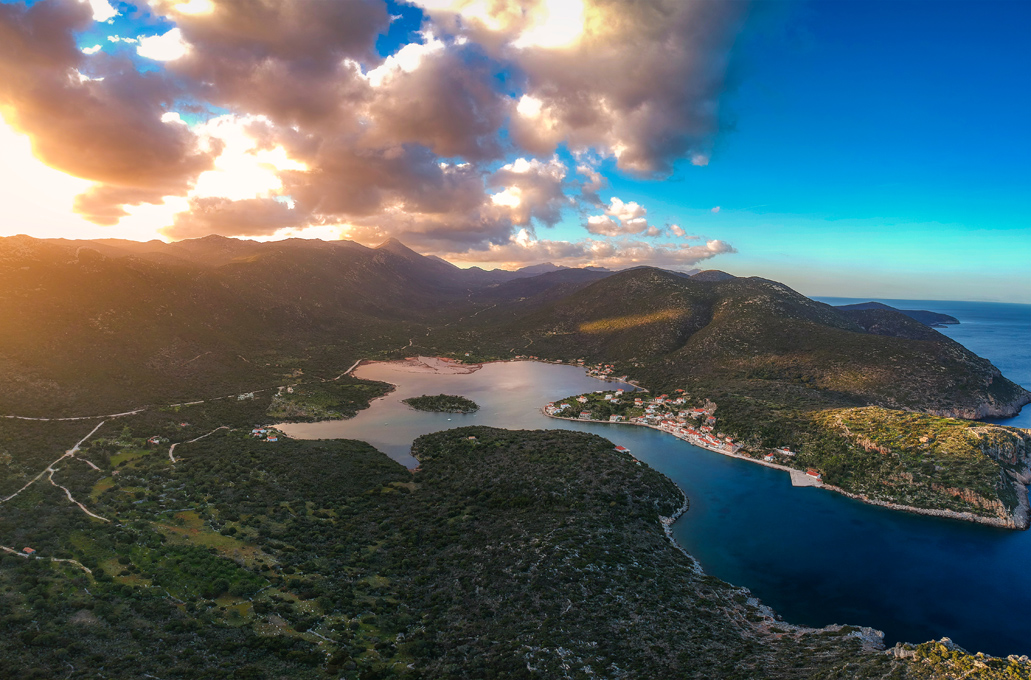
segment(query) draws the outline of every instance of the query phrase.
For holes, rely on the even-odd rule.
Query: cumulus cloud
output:
[[[86,70],[83,53],[76,46],[74,34],[87,29],[92,23],[91,7],[71,0],[50,0],[29,6],[0,4],[0,106],[8,123],[31,137],[34,154],[53,168],[96,183],[78,205],[91,220],[109,225],[126,213],[119,206],[125,203],[161,202],[163,196],[185,193],[195,176],[211,165],[212,154],[199,150],[196,137],[184,126],[167,126],[160,118],[179,90],[162,72],[139,73],[127,60],[99,53],[89,57],[90,69]],[[91,76],[84,79],[76,75],[82,70]]]
[[[531,263],[546,261],[569,266],[602,266],[617,269],[641,265],[651,265],[676,268],[688,267],[721,254],[737,252],[730,244],[719,240],[711,240],[701,245],[671,244],[657,244],[630,239],[612,240],[585,239],[577,241],[537,240],[531,238],[524,232],[514,236],[506,243],[489,245],[486,249],[446,254],[449,260],[460,262],[496,263],[511,267],[524,266]]]
[[[633,201],[625,202],[613,196],[603,215],[589,216],[585,226],[590,233],[600,235],[614,236],[644,233],[648,236],[656,236],[662,233],[660,229],[648,224],[647,217],[647,210],[639,204]]]
[[[378,62],[374,49],[376,37],[390,26],[385,4],[374,0],[261,0],[224,0],[210,5],[206,12],[176,0],[152,0],[155,10],[174,21],[185,43],[190,46],[189,53],[168,67],[192,84],[195,97],[247,113],[266,115],[283,124],[310,126],[322,124],[340,128],[355,121],[350,108],[365,96],[365,86],[355,62]]]
[[[561,219],[561,211],[571,203],[564,193],[562,184],[567,172],[566,166],[556,157],[546,162],[535,159],[519,158],[498,170],[490,180],[493,185],[505,187],[502,191],[491,196],[492,204],[507,211],[513,224],[521,226],[529,225],[532,218],[550,227]]]
[[[589,205],[596,207],[601,207],[604,205],[599,195],[599,191],[607,186],[607,181],[599,171],[590,165],[585,163],[579,163],[576,169],[578,174],[585,178],[580,187],[580,199]]]
[[[718,123],[718,102],[723,89],[729,48],[741,24],[747,3],[742,0],[716,3],[705,0],[546,0],[528,0],[519,4],[465,0],[421,0],[422,4],[441,26],[494,47],[498,55],[520,68],[528,83],[515,108],[512,137],[531,153],[548,154],[563,140],[575,149],[593,148],[616,157],[620,168],[646,175],[669,173],[675,160],[688,157],[696,164],[707,164]],[[557,21],[567,11],[576,18]],[[534,39],[545,34],[551,39]]]
[[[107,22],[120,14],[110,3],[108,0],[88,0],[88,3],[92,12],[92,17],[94,21],[101,22]],[[80,0],[80,1],[87,2],[87,0]]]
[[[446,157],[459,157],[474,161],[501,157],[502,149],[498,134],[508,112],[507,100],[498,92],[493,70],[488,62],[469,53],[476,51],[469,45],[447,45],[431,36],[424,44],[410,43],[365,76],[371,88],[359,110],[369,127],[363,143],[374,144],[419,143]]]
[[[307,217],[281,201],[270,198],[260,198],[233,200],[217,197],[191,199],[188,210],[178,213],[171,226],[163,229],[163,234],[173,239],[197,238],[213,234],[254,237],[271,235],[281,230],[303,226]]]
[[[679,158],[697,164],[709,161],[728,46],[745,0],[716,3],[702,0],[419,0],[428,17],[418,40],[383,58],[376,51],[376,39],[392,22],[383,0],[148,0],[150,9],[170,22],[168,31],[138,38],[106,37],[112,43],[131,43],[129,48],[78,47],[75,38],[115,10],[109,0],[46,0],[32,5],[0,4],[0,109],[11,126],[31,136],[34,153],[49,165],[92,183],[75,203],[78,212],[98,224],[114,224],[146,202],[180,210],[163,233],[173,239],[210,232],[264,238],[290,233],[341,234],[367,243],[393,235],[422,250],[440,254],[510,252],[572,262],[679,262],[732,250],[628,240],[685,234],[679,227],[657,228],[639,203],[599,197],[608,183],[599,168],[612,166],[643,175],[666,173]],[[556,225],[572,210],[582,210],[587,240],[538,241],[537,230]],[[575,177],[554,152],[561,144],[575,157]],[[194,116],[216,106],[227,112],[198,123]],[[137,56],[151,60],[142,73]]]
[[[145,36],[139,38],[137,52],[139,56],[156,61],[173,61],[181,58],[190,52],[190,47],[183,38],[181,30],[176,27],[161,35]]]

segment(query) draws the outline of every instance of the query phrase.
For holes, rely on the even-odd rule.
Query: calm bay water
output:
[[[917,642],[948,636],[966,648],[996,655],[1031,654],[1031,588],[1027,574],[1031,563],[1031,532],[1008,531],[957,521],[919,516],[873,507],[818,488],[792,488],[786,473],[700,449],[660,432],[642,427],[580,423],[547,418],[539,412],[540,405],[569,395],[614,387],[586,376],[582,369],[531,362],[489,364],[475,373],[460,375],[414,374],[383,363],[360,367],[358,377],[388,381],[399,388],[351,420],[282,426],[289,435],[304,438],[349,438],[365,440],[404,465],[416,465],[409,453],[411,442],[421,434],[472,424],[519,429],[560,428],[594,432],[631,449],[635,456],[674,479],[692,500],[689,512],[673,526],[676,538],[713,576],[747,587],[791,622],[816,626],[842,622],[884,629],[889,646],[898,640]],[[891,305],[949,313],[964,322],[943,332],[994,362],[1007,376],[1027,386],[1031,383],[1031,360],[1025,347],[1031,324],[1031,307],[983,304],[918,301],[884,301]],[[410,396],[439,393],[459,394],[477,401],[481,411],[468,415],[417,412],[399,402]]]

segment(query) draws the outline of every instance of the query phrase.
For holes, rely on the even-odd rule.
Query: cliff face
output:
[[[1014,385],[1015,389],[1009,398],[998,399],[990,392],[985,395],[986,401],[976,406],[970,407],[958,407],[935,409],[931,409],[927,412],[944,417],[973,420],[985,418],[1003,418],[1015,416],[1020,413],[1023,406],[1031,403],[1031,392],[1019,386]]]
[[[865,464],[855,466],[860,472],[846,478],[841,485],[844,490],[869,500],[925,512],[941,513],[1013,528],[1027,529],[1029,520],[1027,483],[1031,482],[1031,431],[1021,429],[873,407],[824,411],[817,420],[849,441],[855,457],[865,457]]]

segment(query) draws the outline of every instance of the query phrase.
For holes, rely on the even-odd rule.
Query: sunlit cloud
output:
[[[180,28],[174,28],[162,35],[146,36],[140,37],[137,52],[140,56],[157,61],[173,61],[181,58],[189,52],[190,48],[189,44],[184,42]]]
[[[200,174],[193,189],[188,196],[192,198],[224,198],[235,201],[271,195],[282,189],[281,172],[287,170],[306,171],[307,165],[288,157],[284,147],[258,148],[258,142],[247,130],[249,125],[264,122],[260,117],[239,117],[229,115],[215,118],[192,129],[209,149],[221,144],[221,153],[214,159],[215,168]],[[168,124],[179,124],[182,120],[176,113],[173,117],[166,114]]]
[[[174,10],[181,14],[188,15],[199,15],[208,14],[214,11],[215,6],[212,0],[189,0],[186,2],[182,2],[174,6]]]
[[[0,205],[4,205],[4,218],[0,224],[0,237],[24,233],[43,238],[124,238],[140,240],[157,238],[156,226],[170,223],[175,213],[186,208],[185,202],[172,199],[161,205],[148,205],[128,208],[129,215],[121,220],[117,226],[107,227],[94,225],[73,211],[75,197],[90,188],[90,181],[74,177],[49,167],[34,157],[29,138],[16,132],[0,118]]]
[[[107,0],[80,0],[80,2],[88,2],[93,13],[93,19],[98,22],[107,22],[120,14]]]

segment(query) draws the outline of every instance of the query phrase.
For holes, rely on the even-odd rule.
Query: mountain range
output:
[[[529,353],[553,359],[618,362],[623,370],[659,389],[689,382],[722,393],[762,394],[774,399],[849,406],[869,404],[969,417],[1012,414],[1031,397],[990,364],[943,335],[893,309],[840,309],[810,300],[778,282],[711,271],[687,275],[644,266],[619,272],[540,265],[515,271],[463,269],[438,258],[423,256],[392,239],[372,249],[349,241],[329,242],[296,239],[265,243],[213,236],[168,244],[159,242],[42,240],[21,236],[0,239],[0,338],[0,367],[10,379],[0,401],[3,411],[37,415],[121,408],[201,397],[282,383],[284,374],[330,372],[364,357],[416,352],[502,358]]]

